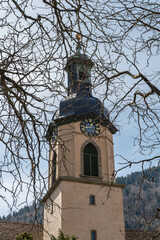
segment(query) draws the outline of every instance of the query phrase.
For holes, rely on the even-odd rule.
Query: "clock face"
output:
[[[81,120],[80,126],[81,132],[85,134],[87,136],[91,136],[89,137],[93,136],[97,136],[100,132],[100,128],[99,124],[98,124],[92,119],[86,119],[82,121]]]

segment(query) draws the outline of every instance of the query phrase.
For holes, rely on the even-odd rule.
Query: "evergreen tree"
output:
[[[59,229],[59,234],[57,238],[55,238],[52,234],[51,239],[52,240],[78,240],[75,236],[71,236],[71,237],[67,235],[66,235],[60,230]]]
[[[17,236],[15,240],[33,240],[33,237],[31,233],[30,233],[25,232]]]

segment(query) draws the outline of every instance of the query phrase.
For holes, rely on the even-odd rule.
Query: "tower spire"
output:
[[[76,40],[77,38],[78,42],[76,49],[76,53],[79,54],[80,54],[81,48],[81,43],[82,35],[79,33],[76,34]]]
[[[82,53],[81,52],[82,40],[81,42],[82,36],[80,33],[78,33],[76,34],[77,44],[75,54],[68,58],[68,60],[65,69],[67,71],[68,75],[68,95],[75,93],[78,94],[80,93],[81,94],[85,92],[85,94],[87,93],[91,94],[91,68],[92,68],[94,64],[90,58],[86,55]]]

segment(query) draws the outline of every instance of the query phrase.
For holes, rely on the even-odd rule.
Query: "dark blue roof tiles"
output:
[[[90,94],[86,95],[77,94],[73,94],[66,98],[67,99],[61,101],[59,109],[54,114],[51,122],[47,132],[47,136],[48,140],[51,136],[51,132],[53,132],[53,129],[59,125],[75,121],[78,121],[82,119],[90,117],[96,119],[96,120],[101,122],[101,124],[107,127],[112,134],[114,134],[118,131],[116,127],[112,124],[109,118],[109,114],[108,110],[104,106],[99,99],[94,97]]]
[[[108,118],[106,115],[106,110],[104,113],[104,109],[103,105],[100,101],[100,100],[96,98],[89,94],[85,96],[83,95],[79,95],[73,94],[68,97],[68,99],[62,100],[60,104],[59,112],[56,117],[57,119],[69,117],[73,116],[73,115],[78,118],[79,116],[89,114],[89,113],[95,116],[95,118]]]

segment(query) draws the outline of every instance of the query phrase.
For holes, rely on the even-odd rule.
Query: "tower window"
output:
[[[79,79],[85,81],[83,80],[87,80],[89,76],[88,72],[88,68],[86,67],[80,67],[79,72]]]
[[[81,80],[85,80],[86,78],[86,74],[84,72],[80,71],[79,74],[80,81]]]
[[[94,195],[90,195],[89,201],[90,203],[90,205],[95,205],[95,196]]]
[[[97,150],[95,146],[93,144],[89,143],[84,149],[84,175],[93,176],[98,176],[98,155]]]
[[[56,179],[56,153],[54,150],[53,154],[52,167],[52,184],[54,184]]]
[[[97,240],[97,234],[95,230],[91,230],[91,240]]]

